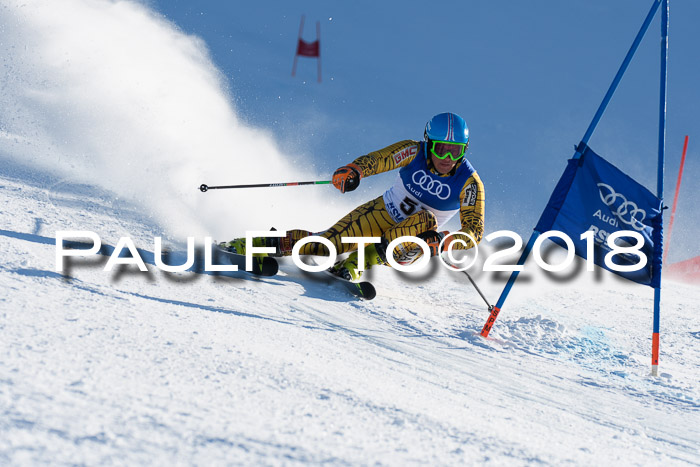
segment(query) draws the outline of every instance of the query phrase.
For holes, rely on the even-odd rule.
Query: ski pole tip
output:
[[[201,184],[203,185],[200,185],[199,189],[201,192],[205,192],[209,190],[208,189],[209,187],[205,184]]]

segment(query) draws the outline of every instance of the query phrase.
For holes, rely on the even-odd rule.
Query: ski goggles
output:
[[[467,147],[467,143],[461,143],[441,141],[434,141],[430,141],[430,151],[432,155],[441,160],[445,159],[449,156],[452,161],[459,161],[464,155]]]

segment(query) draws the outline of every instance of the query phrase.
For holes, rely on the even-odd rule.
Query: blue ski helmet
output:
[[[469,132],[467,124],[462,117],[453,113],[441,113],[433,117],[427,122],[424,135],[426,142],[430,140],[435,141],[443,141],[461,143],[468,145],[469,137]]]

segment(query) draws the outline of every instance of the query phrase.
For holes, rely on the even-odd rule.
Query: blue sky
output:
[[[232,102],[243,121],[272,131],[278,143],[292,154],[305,154],[295,163],[314,165],[318,171],[327,173],[361,155],[405,138],[421,139],[425,122],[437,112],[452,111],[464,116],[471,130],[469,158],[481,175],[487,189],[487,230],[510,229],[528,236],[566,163],[586,129],[653,2],[630,0],[557,1],[553,0],[470,2],[401,2],[269,1],[265,2],[157,0],[148,3],[184,32],[204,40],[216,65],[226,77]],[[671,13],[666,183],[666,204],[671,205],[684,136],[690,134],[690,145],[669,259],[675,260],[700,254],[694,234],[700,223],[694,203],[700,193],[694,180],[700,175],[700,153],[697,140],[700,66],[697,56],[700,39],[696,26],[700,13],[699,2],[671,0]],[[658,14],[589,144],[600,154],[656,193],[656,170],[658,135],[660,18]],[[306,15],[305,40],[315,39],[315,22],[320,20],[323,83],[316,83],[316,61],[301,57],[294,79],[291,71],[301,15]],[[382,192],[395,176],[390,174],[367,179],[355,195],[359,203]]]

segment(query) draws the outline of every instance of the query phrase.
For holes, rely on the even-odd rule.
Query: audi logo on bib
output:
[[[419,187],[442,200],[448,199],[451,193],[449,185],[443,183],[431,177],[423,170],[415,171],[412,177],[412,181]]]
[[[642,222],[646,217],[646,211],[638,207],[636,203],[627,200],[625,196],[615,191],[610,185],[603,183],[597,183],[599,189],[601,200],[609,207],[613,209],[613,213],[619,220],[637,230],[640,231],[644,229],[644,225]],[[621,204],[615,208],[615,204],[621,200]],[[609,193],[603,194],[604,189]]]

